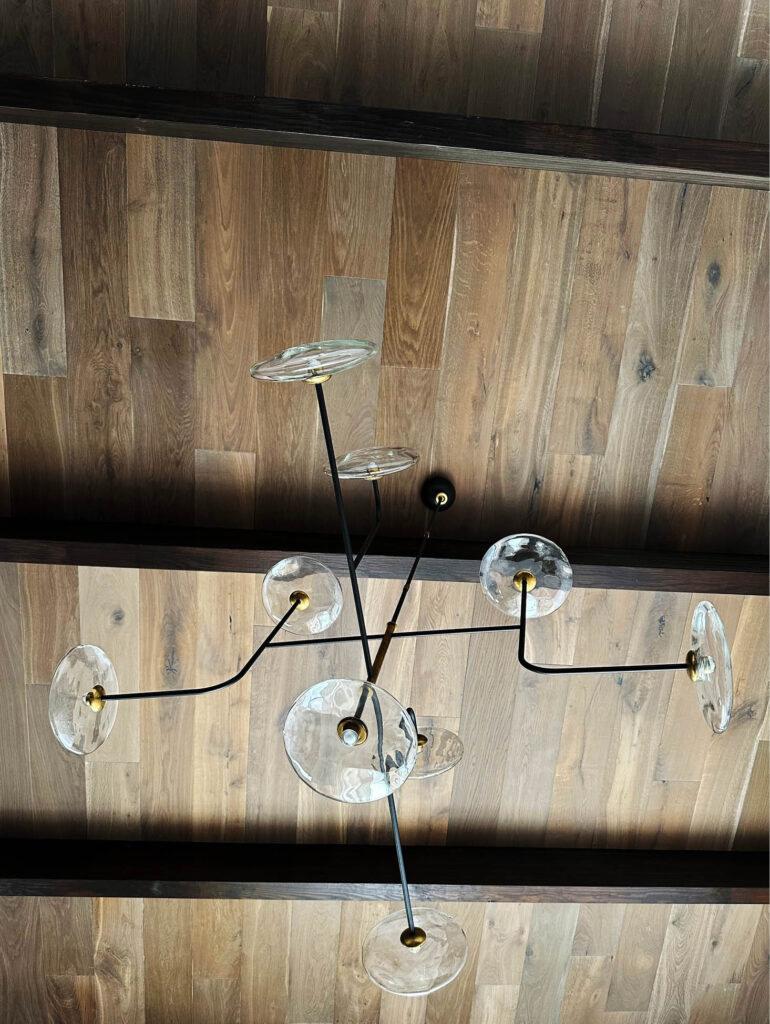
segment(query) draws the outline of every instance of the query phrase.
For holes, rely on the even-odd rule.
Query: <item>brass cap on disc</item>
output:
[[[293,604],[298,601],[297,610],[304,610],[309,607],[310,601],[309,596],[304,592],[300,590],[296,590],[289,595],[289,605]]]
[[[400,940],[403,945],[409,948],[415,948],[420,946],[425,942],[427,937],[425,932],[422,928],[416,927],[413,932],[407,928],[401,933]]]
[[[523,584],[526,580],[527,590],[529,593],[537,586],[537,580],[534,574],[528,570],[519,570],[513,578],[514,585],[520,592],[523,588]]]
[[[355,733],[356,737],[355,743],[349,744],[350,746],[359,745],[367,739],[368,733],[368,729],[364,722],[357,718],[353,717],[343,718],[338,724],[337,729],[339,738],[346,743],[344,736],[346,732],[351,733]]]
[[[691,650],[686,653],[686,671],[691,681],[696,682],[698,679],[698,658],[696,652]]]
[[[424,734],[418,733],[418,749],[420,750],[428,743],[428,738]]]
[[[106,693],[105,689],[101,685],[97,684],[84,697],[84,703],[90,707],[92,711],[97,712],[102,710],[105,704],[104,698]]]
[[[322,373],[305,379],[307,383],[316,384],[320,384],[324,383],[330,379],[331,374],[324,374]]]

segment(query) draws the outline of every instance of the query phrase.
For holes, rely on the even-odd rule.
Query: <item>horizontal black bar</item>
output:
[[[402,894],[391,846],[229,844],[7,839],[0,844],[0,895],[399,900]],[[766,903],[768,896],[767,852],[656,851],[414,846],[407,848],[411,888],[416,900],[456,900],[589,902]]]
[[[762,188],[767,188],[768,150],[765,145],[590,128],[435,113],[355,107],[308,101],[253,97],[120,85],[111,85],[5,75],[0,77],[0,120],[90,129],[223,140],[238,142],[517,166]]]
[[[518,624],[496,626],[452,628],[441,630],[425,630],[397,631],[392,634],[392,639],[422,637],[431,637],[461,634],[471,634],[516,631],[520,628]],[[287,641],[273,641],[267,645],[271,648],[279,648],[310,645],[325,645],[337,643],[360,642],[360,636],[356,634],[342,637],[329,637],[325,636]],[[386,634],[368,634],[368,640],[382,640]]]
[[[338,573],[346,572],[346,561],[338,535],[266,532],[111,523],[73,523],[64,521],[0,518],[0,561],[141,568],[262,573],[289,554],[302,553],[317,557]],[[567,553],[573,568],[574,587],[679,592],[766,595],[769,589],[768,556],[572,548]],[[485,543],[434,539],[418,570],[417,579],[451,582],[476,582],[481,559],[494,537]],[[413,562],[412,540],[378,537],[357,571],[361,578],[405,579]]]

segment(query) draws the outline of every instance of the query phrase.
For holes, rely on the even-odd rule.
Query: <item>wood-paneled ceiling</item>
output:
[[[532,528],[563,544],[757,552],[767,550],[767,292],[766,195],[758,191],[558,173],[5,125],[0,130],[0,339],[5,405],[0,411],[0,508],[12,515],[311,530],[337,529],[312,391],[305,387],[254,383],[247,372],[255,358],[307,340],[352,336],[377,342],[379,357],[326,385],[338,451],[371,443],[414,445],[424,458],[417,471],[384,482],[385,532],[415,532],[422,522],[415,491],[428,469],[448,472],[458,485],[459,499],[443,527],[447,535],[485,539]],[[363,484],[349,490],[355,529],[365,530],[370,496]]]
[[[640,5],[636,0],[369,0],[228,0],[224,3],[122,0],[105,5],[97,0],[36,0],[35,4],[4,0],[0,4],[0,72],[244,93],[630,129],[696,137],[766,141],[768,129],[768,15],[765,0],[664,0]]]

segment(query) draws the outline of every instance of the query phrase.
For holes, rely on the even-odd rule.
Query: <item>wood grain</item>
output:
[[[527,120],[533,116],[535,78],[541,38],[539,33],[501,30],[496,28],[477,27],[474,36],[467,111],[471,115]]]
[[[0,760],[0,819],[4,835],[30,834],[33,817],[31,783],[29,771],[30,754],[24,679],[20,667],[23,663],[18,570],[16,566],[0,563],[0,593],[4,610],[0,630],[0,687],[7,731],[6,742],[7,755]],[[27,763],[27,771],[19,770],[19,765]]]
[[[192,1015],[193,987],[191,946],[192,942],[192,900],[143,900],[144,974],[146,1005],[170,1024],[187,1024]]]
[[[199,89],[233,93],[258,94],[263,90],[265,70],[266,1],[239,0],[223,5],[213,0],[196,0],[196,19],[197,50],[196,57],[196,84]]]
[[[42,837],[79,838],[83,836],[86,816],[86,788],[84,759],[74,756],[60,745],[53,733],[48,720],[48,687],[29,685],[26,689],[26,712],[28,732],[31,797],[30,809],[34,834]]]
[[[98,1018],[108,1024],[140,1024],[145,1019],[144,954],[142,900],[103,899],[93,900],[94,966]]]
[[[365,156],[351,153],[329,153],[328,160],[326,273],[331,276],[361,278],[385,279],[387,275],[396,161],[390,158]]]
[[[26,684],[49,684],[60,659],[80,641],[78,573],[77,567],[24,565],[20,567],[19,580],[24,672]]]
[[[63,78],[123,83],[126,79],[125,0],[115,0],[109,3],[100,3],[96,0],[50,0],[53,43],[53,72]]]
[[[194,470],[195,478],[195,520],[197,525],[211,527],[227,527],[239,529],[250,529],[254,522],[254,499],[256,468],[256,455],[252,452],[226,451],[208,451],[196,449]]]
[[[6,375],[4,382],[10,505],[15,514],[25,516],[50,514],[55,506],[60,510],[68,507],[71,481],[70,466],[70,438],[67,381],[63,378]]]
[[[289,97],[299,99],[332,100],[337,36],[337,12],[300,9],[295,7],[274,5],[267,7],[267,25],[265,75],[265,95]]]
[[[186,89],[194,88],[196,73],[196,11],[182,0],[176,0],[160,5],[144,0],[125,0],[126,46],[126,82]]]
[[[766,144],[770,133],[768,111],[770,104],[768,97],[768,60],[755,60],[744,58],[736,58],[727,88],[727,97],[720,132],[720,137],[737,141],[753,139]]]

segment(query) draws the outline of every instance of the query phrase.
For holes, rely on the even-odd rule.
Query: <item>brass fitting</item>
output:
[[[101,711],[105,705],[105,700],[106,690],[98,684],[86,694],[83,699],[85,704],[90,707],[92,711],[97,712]]]
[[[447,494],[443,491],[436,494],[434,501],[437,506],[441,506],[446,505],[449,499]]]
[[[357,738],[353,745],[359,745],[367,739],[368,733],[368,729],[364,722],[357,718],[351,717],[342,719],[338,724],[337,729],[339,738],[344,742],[344,732],[351,731],[355,733]]]
[[[696,682],[698,679],[698,658],[697,654],[693,649],[687,652],[686,657],[687,673],[691,681]]]
[[[418,750],[422,750],[424,746],[428,743],[428,738],[424,734],[418,733],[417,739],[418,741]]]
[[[297,610],[304,610],[308,608],[310,603],[309,596],[304,592],[300,590],[296,590],[289,595],[289,604],[291,605],[298,601]]]
[[[313,376],[305,379],[307,383],[316,384],[320,384],[324,383],[330,379],[331,374],[320,373]]]
[[[513,578],[514,586],[520,591],[522,591],[524,582],[526,581],[527,591],[530,592],[537,586],[537,580],[534,574],[528,570],[519,570]]]
[[[416,948],[422,945],[426,940],[426,932],[417,926],[412,933],[408,928],[401,933],[400,940],[402,944],[408,948]]]

